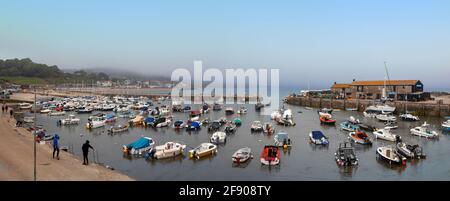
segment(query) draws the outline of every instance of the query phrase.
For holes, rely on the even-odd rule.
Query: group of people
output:
[[[89,140],[85,140],[87,141],[82,145],[83,159],[83,165],[88,165],[89,163],[88,154],[90,149],[94,150],[94,149],[90,144]],[[53,138],[53,158],[55,158],[55,154],[56,152],[56,156],[57,160],[61,159],[59,157],[60,148],[59,143],[60,138],[58,134],[55,134]]]
[[[2,106],[2,115],[4,113],[8,113],[8,110],[10,114],[10,117],[12,117],[14,113],[13,114],[13,110],[10,110],[9,111],[8,105],[4,104]]]

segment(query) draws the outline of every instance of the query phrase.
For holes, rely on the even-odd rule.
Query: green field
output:
[[[15,84],[22,85],[44,85],[48,83],[46,80],[39,78],[30,77],[14,76],[2,76],[1,75],[0,80]]]

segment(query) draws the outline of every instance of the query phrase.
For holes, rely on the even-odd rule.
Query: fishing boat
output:
[[[248,147],[244,147],[236,151],[232,156],[232,162],[238,164],[247,162],[249,159],[253,158],[251,151],[252,150]]]
[[[330,125],[335,125],[336,121],[337,120],[332,119],[327,116],[320,116],[319,119],[321,124]]]
[[[76,116],[72,114],[67,117],[67,118],[59,120],[61,125],[74,125],[79,123],[80,121],[80,119],[78,118],[76,118]]]
[[[235,124],[231,123],[227,124],[224,130],[225,133],[228,134],[235,133],[237,129],[237,126]]]
[[[110,133],[116,133],[128,131],[129,127],[128,125],[119,125],[111,127],[108,131]]]
[[[442,123],[442,127],[444,131],[450,131],[450,119],[448,119],[448,120]]]
[[[398,154],[394,148],[390,146],[386,146],[382,147],[378,147],[376,152],[378,157],[385,160],[390,164],[397,164],[406,165],[406,158]]]
[[[340,129],[345,131],[354,132],[358,129],[359,129],[359,125],[351,123],[350,121],[345,121],[340,124]]]
[[[269,134],[269,135],[274,133],[274,129],[272,125],[273,124],[271,124],[267,122],[265,124],[264,122],[263,131],[263,132]]]
[[[174,120],[173,127],[173,128],[177,129],[181,129],[186,127],[186,126],[183,120],[176,120],[175,122]]]
[[[203,157],[217,153],[217,146],[211,143],[202,143],[197,147],[189,151],[189,157],[191,158],[195,158],[199,159],[202,157]]]
[[[309,133],[310,141],[310,142],[317,145],[328,145],[329,143],[328,138],[322,133],[324,132],[318,131],[313,131]]]
[[[225,114],[227,115],[231,115],[234,114],[234,109],[231,107],[227,107],[225,110]]]
[[[390,129],[380,129],[378,130],[373,132],[374,135],[376,139],[381,139],[394,142],[397,140],[397,135],[392,134],[390,131]],[[399,135],[398,137],[400,137]]]
[[[259,121],[254,121],[251,125],[251,132],[256,132],[263,131],[263,126],[261,122]]]
[[[274,136],[274,145],[277,146],[285,148],[287,148],[291,147],[291,140],[286,132],[282,131],[278,133]]]
[[[438,133],[435,131],[429,129],[429,123],[428,125],[425,121],[424,124],[418,127],[417,127],[410,129],[411,134],[414,135],[421,137],[430,138],[435,138],[439,137]]]
[[[266,165],[272,166],[273,165],[278,165],[280,162],[280,156],[281,154],[278,146],[270,145],[266,145],[261,153],[261,154],[260,158],[261,164]]]
[[[359,144],[366,145],[372,145],[372,139],[364,132],[359,130],[355,132],[350,132],[349,135],[349,139],[354,142]]]
[[[210,141],[211,143],[216,144],[222,144],[226,143],[226,133],[224,132],[217,131],[219,132],[216,132],[211,136]]]
[[[394,122],[396,121],[396,117],[392,115],[386,114],[378,114],[377,116],[376,114],[376,119],[380,120],[378,121],[383,121],[385,122],[390,121],[394,121]]]
[[[104,119],[100,117],[94,117],[92,120],[87,123],[86,124],[86,128],[91,129],[99,128],[105,126],[105,119]]]
[[[402,120],[407,121],[418,121],[420,120],[419,117],[413,115],[409,113],[404,113],[406,114],[402,114],[399,116]]]
[[[191,131],[198,130],[201,128],[202,122],[198,121],[189,121],[187,124],[186,129],[187,131]]]
[[[426,156],[423,152],[421,147],[418,145],[410,145],[403,142],[398,142],[396,146],[396,149],[397,153],[407,158],[416,158],[420,159],[421,158],[425,158]]]
[[[221,121],[215,120],[211,122],[208,126],[208,131],[211,132],[217,131],[221,128],[222,124],[219,122]]]
[[[52,111],[47,114],[50,116],[63,116],[67,113],[64,111]]]
[[[180,142],[167,142],[163,145],[155,146],[152,151],[152,154],[153,158],[160,159],[170,158],[178,156],[183,154],[185,149],[186,149],[186,145]]]
[[[335,160],[338,166],[353,166],[358,165],[358,159],[355,153],[355,152],[354,148],[351,143],[345,142],[339,144],[339,148],[336,150],[335,155]]]
[[[148,137],[141,137],[136,141],[127,145],[123,145],[123,151],[125,154],[138,155],[142,155],[144,152],[149,151],[152,149],[155,143],[155,142],[152,138]]]

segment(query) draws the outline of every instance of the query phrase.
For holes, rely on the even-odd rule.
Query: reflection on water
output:
[[[270,135],[263,133],[250,133],[250,126],[253,121],[272,122],[269,116],[262,116],[255,112],[253,105],[247,105],[248,113],[244,115],[234,115],[228,116],[228,121],[238,117],[242,119],[242,126],[238,127],[236,133],[227,136],[227,144],[219,145],[217,154],[198,159],[189,159],[188,151],[204,142],[209,142],[212,133],[207,133],[207,127],[203,126],[200,130],[188,132],[171,128],[157,128],[131,127],[127,132],[108,134],[107,130],[112,124],[100,129],[87,130],[84,125],[87,121],[88,114],[76,115],[82,119],[79,126],[57,126],[56,121],[62,117],[53,117],[45,115],[38,115],[38,124],[44,125],[49,134],[59,133],[61,137],[61,145],[70,147],[69,150],[81,158],[81,145],[88,139],[97,151],[96,160],[128,175],[139,180],[449,180],[448,167],[450,167],[450,160],[448,156],[450,152],[450,142],[448,134],[442,134],[438,140],[431,140],[410,135],[409,129],[420,125],[425,121],[441,133],[440,126],[443,120],[438,118],[422,117],[422,122],[399,122],[399,128],[392,132],[401,136],[404,141],[410,144],[419,144],[427,155],[427,160],[409,160],[406,167],[391,165],[383,161],[376,159],[376,147],[387,145],[394,145],[394,143],[382,140],[374,140],[372,146],[355,144],[355,152],[359,160],[359,165],[352,168],[341,168],[336,165],[334,158],[334,154],[341,142],[348,140],[348,132],[340,131],[338,124],[352,116],[370,125],[380,127],[384,125],[374,119],[364,118],[361,113],[350,111],[335,111],[336,126],[321,125],[316,110],[307,110],[302,107],[287,105],[292,109],[296,126],[292,127],[279,126],[274,124],[275,133],[282,131],[287,132],[292,142],[292,147],[286,150],[282,149],[280,165],[270,166],[260,165],[259,156],[265,144],[274,144],[274,134]],[[158,146],[168,141],[181,141],[187,144],[185,155],[173,159],[153,160],[147,160],[142,157],[124,157],[121,146],[135,141],[142,136],[151,137]],[[243,147],[250,147],[254,158],[237,166],[232,163],[231,157],[234,152]],[[310,144],[309,133],[314,130],[321,130],[329,138],[330,144],[326,146]],[[212,111],[202,117],[215,120],[225,116],[225,110],[220,111]],[[174,113],[174,119],[188,120],[188,113]],[[119,118],[117,124],[127,123],[125,119]]]

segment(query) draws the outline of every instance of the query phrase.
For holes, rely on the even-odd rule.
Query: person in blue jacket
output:
[[[60,150],[59,145],[59,140],[60,138],[58,134],[55,134],[53,140],[53,158],[55,158],[55,153],[56,151],[56,156],[59,161],[59,154]]]

